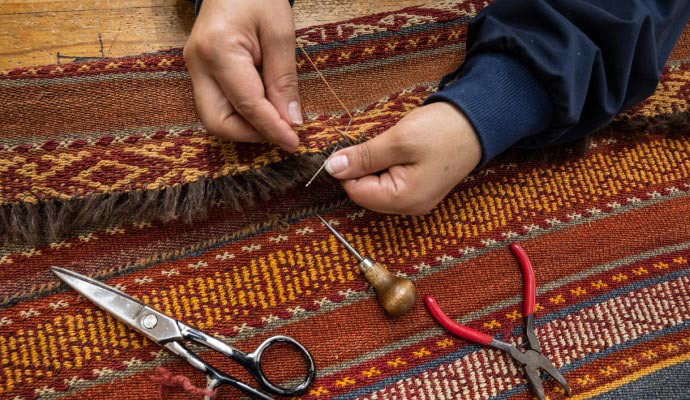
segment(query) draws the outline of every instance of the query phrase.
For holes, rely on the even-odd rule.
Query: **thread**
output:
[[[212,398],[216,395],[217,390],[210,390],[206,388],[201,388],[194,385],[187,376],[179,375],[175,375],[163,367],[160,366],[155,368],[156,375],[150,376],[150,379],[160,385],[160,400],[165,400],[166,397],[170,388],[177,387],[181,387],[188,393],[197,396],[208,396]]]
[[[321,79],[339,103],[349,118],[349,121],[344,131],[342,131],[336,127],[333,127],[340,135],[347,139],[354,140],[353,138],[348,135],[349,130],[353,120],[353,116],[352,115],[343,102],[329,83],[303,47],[299,42],[296,42],[304,55],[310,63]],[[316,178],[323,169],[333,154],[338,150],[338,146],[336,146],[330,155],[324,161],[320,168],[316,171],[310,180],[306,183],[305,187],[308,187]]]

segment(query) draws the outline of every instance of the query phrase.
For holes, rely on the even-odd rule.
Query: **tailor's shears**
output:
[[[255,398],[266,400],[272,399],[263,392],[284,396],[297,396],[305,392],[315,379],[315,366],[313,358],[306,348],[292,338],[285,336],[273,336],[262,343],[254,352],[246,354],[223,342],[155,310],[116,289],[90,278],[59,267],[51,267],[52,271],[66,284],[102,309],[163,347],[184,359],[195,368],[205,373],[208,381],[207,390],[212,391],[222,384],[230,385]],[[264,351],[274,343],[286,343],[295,347],[301,354],[306,362],[307,374],[303,382],[295,387],[287,388],[279,386],[269,381],[264,373],[261,362]],[[239,380],[221,372],[206,362],[182,344],[185,339],[220,352],[246,369],[257,381],[264,392],[260,391]]]

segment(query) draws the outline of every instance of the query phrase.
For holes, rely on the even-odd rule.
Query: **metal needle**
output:
[[[346,239],[341,236],[329,223],[318,214],[316,214],[321,220],[323,223],[336,237],[351,253],[357,257],[360,262],[361,262],[365,259],[346,241]]]
[[[315,179],[318,175],[325,167],[328,162],[333,155],[338,149],[338,146],[336,145],[331,153],[323,163],[321,166],[315,173],[310,180],[306,183],[305,187],[308,187]]]

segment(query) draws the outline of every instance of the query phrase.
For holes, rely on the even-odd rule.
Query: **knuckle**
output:
[[[274,44],[281,46],[289,46],[294,44],[295,38],[295,34],[293,29],[289,25],[285,24],[276,24],[270,28],[265,30],[264,37],[265,40],[270,40]]]
[[[277,76],[269,82],[267,82],[267,90],[281,92],[296,91],[298,86],[298,80],[297,76],[295,72],[286,72]]]
[[[374,165],[373,156],[369,144],[365,142],[358,146],[357,145],[357,150],[355,153],[356,163],[363,169],[370,172]]]
[[[242,35],[236,35],[229,32],[223,27],[215,27],[211,26],[205,28],[203,32],[191,37],[186,44],[183,52],[183,56],[188,57],[196,56],[201,57],[206,60],[210,60],[214,59],[221,54],[232,54],[249,47],[247,41]]]
[[[253,120],[257,114],[258,104],[256,100],[247,98],[242,98],[235,102],[233,105],[236,111],[246,119]]]
[[[212,134],[217,136],[221,136],[223,129],[223,125],[221,120],[214,118],[210,118],[212,119],[207,119],[203,121],[207,131]]]

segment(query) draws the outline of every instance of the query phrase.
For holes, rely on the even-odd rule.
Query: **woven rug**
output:
[[[156,399],[160,388],[149,378],[160,365],[201,385],[206,381],[198,372],[60,285],[47,268],[54,264],[96,277],[247,352],[268,336],[285,333],[305,344],[317,358],[318,378],[304,399],[443,399],[532,398],[522,373],[505,354],[449,336],[429,317],[421,301],[405,317],[387,318],[358,270],[356,261],[325,229],[314,215],[319,211],[361,251],[415,281],[420,295],[433,294],[446,312],[463,323],[517,344],[521,343],[522,276],[507,244],[520,241],[533,261],[537,279],[536,330],[545,353],[568,379],[576,398],[686,398],[690,397],[690,144],[686,122],[690,95],[690,31],[686,31],[672,54],[656,93],[593,137],[586,152],[544,165],[535,161],[499,160],[467,178],[431,214],[421,217],[381,216],[353,205],[327,176],[306,190],[303,185],[333,146],[344,140],[334,127],[344,128],[349,120],[307,61],[299,56],[300,85],[309,121],[299,130],[304,142],[294,157],[272,147],[226,143],[205,135],[193,109],[190,83],[179,50],[118,59],[1,72],[0,83],[0,227],[10,241],[0,248],[0,399]],[[355,116],[350,130],[352,142],[379,134],[424,100],[441,76],[460,65],[468,21],[485,3],[450,1],[300,30],[297,37]],[[237,367],[201,351],[221,368],[246,377]],[[550,399],[565,398],[553,380],[544,385]],[[295,365],[280,357],[270,371],[290,371]],[[218,398],[238,398],[238,392],[224,388]],[[170,398],[189,398],[181,389],[171,389]]]

